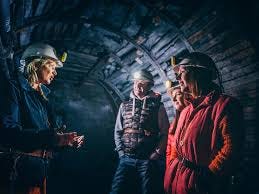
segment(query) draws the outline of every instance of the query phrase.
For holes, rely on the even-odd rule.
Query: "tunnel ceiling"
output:
[[[42,41],[48,42],[57,48],[58,52],[67,51],[68,57],[64,67],[59,71],[59,75],[57,79],[62,80],[76,82],[80,84],[90,79],[95,79],[102,80],[120,94],[122,97],[128,94],[131,84],[130,77],[131,73],[142,68],[149,68],[156,79],[156,83],[160,83],[174,76],[170,74],[170,64],[168,63],[172,55],[180,56],[192,49],[184,38],[179,30],[181,26],[199,7],[202,1],[182,1],[178,0],[174,1],[123,0],[119,1],[105,0],[107,1],[61,0],[16,0],[12,2],[11,7],[13,11],[14,24],[18,37],[19,46],[21,51],[29,44],[33,42]]]

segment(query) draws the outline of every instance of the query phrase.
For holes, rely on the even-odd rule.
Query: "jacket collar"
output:
[[[147,93],[147,95],[146,96],[141,99],[140,99],[135,95],[133,91],[131,91],[130,95],[130,99],[131,97],[133,100],[133,98],[141,100],[148,98],[161,98],[161,94],[155,92],[151,90]]]
[[[22,89],[28,91],[35,91],[31,86],[26,78],[21,74],[19,74],[18,77],[18,79]],[[40,86],[45,96],[48,96],[51,91],[51,90],[46,87],[45,85],[41,84]]]
[[[214,104],[220,94],[221,93],[217,90],[214,90],[212,91],[205,96],[202,96],[194,100],[190,101],[190,103],[194,109],[195,106],[195,101],[198,105],[195,107],[201,107],[208,106]]]

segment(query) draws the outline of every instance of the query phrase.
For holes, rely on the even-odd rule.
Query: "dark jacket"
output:
[[[148,159],[151,154],[157,149],[161,154],[165,151],[167,136],[167,132],[169,124],[167,115],[164,106],[161,102],[161,95],[152,91],[150,91],[147,96],[142,99],[138,99],[132,92],[129,100],[122,103],[119,110],[117,117],[115,128],[114,136],[115,140],[116,148],[120,156],[127,154],[134,155],[134,157],[144,158]],[[141,133],[135,133],[127,132],[128,128],[139,132]],[[145,132],[150,133],[150,135],[146,135]]]
[[[12,152],[32,152],[36,150],[43,149],[54,148],[55,135],[56,134],[51,125],[51,119],[49,118],[50,112],[48,105],[48,101],[43,98],[40,94],[31,87],[23,75],[18,75],[18,80],[3,80],[0,86],[0,134],[0,143],[3,151],[11,148]],[[23,184],[34,185],[40,185],[46,175],[46,168],[45,161],[41,158],[21,155],[17,163],[18,180],[22,179]],[[43,85],[41,85],[44,94],[47,96],[50,91]]]
[[[0,140],[1,146],[13,148],[22,151],[32,151],[37,149],[53,147],[54,141],[54,137],[55,133],[53,129],[51,129],[50,120],[48,116],[50,113],[50,109],[48,106],[48,102],[36,91],[31,87],[26,79],[22,75],[18,75],[18,80],[11,80],[7,81],[1,85],[0,106],[0,127],[1,133]],[[50,92],[48,88],[42,85],[42,89],[46,96]]]

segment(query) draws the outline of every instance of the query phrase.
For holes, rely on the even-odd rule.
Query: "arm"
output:
[[[214,173],[217,174],[228,173],[233,170],[233,164],[236,164],[239,159],[241,150],[242,143],[243,129],[243,122],[242,109],[239,104],[235,101],[232,101],[227,105],[223,114],[222,118],[219,123],[219,129],[222,140],[223,145],[209,165],[209,169]]]
[[[157,147],[157,151],[161,154],[163,154],[164,153],[166,149],[168,133],[169,123],[168,117],[164,106],[162,103],[159,108],[158,117],[158,122],[160,133],[160,140]]]
[[[2,146],[6,147],[10,147],[18,149],[22,151],[34,150],[36,149],[52,147],[54,143],[55,139],[55,135],[53,130],[37,131],[32,130],[28,130],[24,131],[22,128],[20,121],[19,98],[19,91],[14,83],[10,81],[6,81],[3,83],[1,83],[0,91],[5,91],[5,95],[0,95],[0,104],[1,108],[0,113],[0,124],[1,132],[0,141]]]
[[[172,149],[174,145],[174,133],[173,129],[175,129],[175,126],[177,122],[177,121],[176,117],[171,124],[168,131],[169,131],[168,136],[167,144],[166,153],[166,165],[167,167],[172,159],[172,150],[174,149]]]
[[[171,160],[171,151],[172,143],[173,135],[172,134],[168,134],[167,146],[166,151],[166,169],[168,167]]]
[[[5,91],[5,95],[0,95],[0,131],[1,129],[0,142],[1,146],[7,148],[12,148],[21,151],[25,152],[29,152],[34,151],[40,149],[46,149],[53,148],[57,146],[63,147],[64,146],[75,146],[80,147],[83,141],[83,136],[79,136],[74,132],[61,134],[57,134],[53,129],[44,130],[40,130],[30,129],[23,130],[20,119],[20,110],[19,103],[20,99],[18,87],[17,89],[15,82],[10,81],[6,81],[1,83],[0,87],[0,91]]]
[[[120,157],[124,155],[123,146],[123,144],[121,138],[123,133],[122,120],[122,104],[121,104],[118,112],[115,126],[114,133],[114,137],[117,153],[118,151],[119,157]]]

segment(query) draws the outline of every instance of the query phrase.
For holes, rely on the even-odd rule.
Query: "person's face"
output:
[[[190,79],[189,75],[190,75],[189,73],[184,66],[180,66],[179,69],[179,71],[177,75],[177,80],[179,81],[180,87],[182,92],[190,92]]]
[[[55,61],[51,60],[47,60],[49,61],[44,65],[40,67],[37,73],[39,81],[39,83],[46,84],[50,84],[53,79],[54,79],[57,74],[56,69],[56,65],[57,65]]]
[[[177,111],[181,111],[183,110],[185,106],[184,101],[184,97],[183,93],[182,93],[180,88],[176,88],[175,90],[174,88],[171,94],[171,98],[172,98],[173,105]]]
[[[150,83],[146,81],[140,80],[136,80],[134,81],[133,90],[135,95],[139,97],[144,97],[146,95],[150,88]]]

